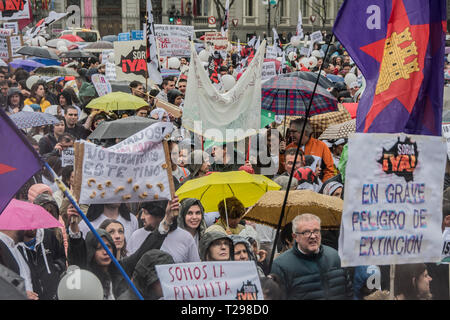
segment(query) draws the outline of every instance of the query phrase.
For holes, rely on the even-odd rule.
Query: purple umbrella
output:
[[[15,60],[10,63],[11,66],[16,69],[18,68],[22,68],[29,72],[30,72],[39,67],[42,67],[46,65],[33,60],[29,60],[17,59],[19,60]]]

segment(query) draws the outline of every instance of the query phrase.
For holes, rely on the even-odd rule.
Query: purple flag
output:
[[[357,132],[368,132],[391,133],[403,132],[411,134],[441,135],[444,77],[443,73],[446,25],[446,0],[374,0],[369,2],[357,0],[345,0],[339,12],[333,30],[337,38],[349,53],[365,77],[367,85],[358,105],[357,116]]]
[[[43,164],[40,159],[37,153],[7,114],[0,108],[0,196],[0,214],[16,193],[33,175],[41,169]]]

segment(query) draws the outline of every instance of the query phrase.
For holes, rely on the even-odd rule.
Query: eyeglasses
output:
[[[320,230],[315,230],[311,231],[307,230],[309,231],[299,232],[295,232],[295,234],[301,235],[306,237],[310,237],[313,233],[315,236],[319,236],[320,234]]]

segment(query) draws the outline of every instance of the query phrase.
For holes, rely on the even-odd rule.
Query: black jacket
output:
[[[57,141],[53,133],[48,133],[50,134],[47,134],[39,140],[39,151],[40,155],[44,155],[53,151],[55,146],[57,143]]]
[[[5,243],[1,240],[0,241],[0,264],[4,265],[7,268],[11,270],[17,274],[20,274],[20,268],[16,260]]]
[[[66,257],[63,244],[57,239],[54,230],[50,229],[37,229],[36,244],[33,250],[29,248],[23,243],[20,243],[18,248],[28,265],[30,269],[34,293],[35,291],[38,295],[40,300],[57,300],[57,290],[61,275],[66,269]]]
[[[280,278],[285,287],[287,295],[287,299],[294,300],[344,300],[351,299],[353,294],[350,277],[347,271],[341,268],[340,259],[336,250],[325,245],[321,245],[319,253],[311,255],[306,255],[300,252],[296,242],[293,247],[274,260],[271,272],[277,274]]]
[[[113,294],[117,298],[128,289],[128,284],[116,266],[111,262],[108,270],[108,274],[105,274],[99,270],[93,260],[98,243],[97,239],[92,232],[88,232],[84,241],[83,237],[76,239],[69,237],[68,257],[69,265],[77,265],[82,269],[86,269],[93,272],[101,281],[107,297],[107,291],[108,286],[107,282],[111,281]],[[152,249],[159,249],[167,235],[162,235],[156,230],[149,234],[138,250],[133,254],[118,261],[131,279],[131,277],[136,265],[141,257],[148,251]],[[112,252],[116,257],[116,248],[110,235],[104,229],[96,229],[100,236],[106,238],[113,249]]]

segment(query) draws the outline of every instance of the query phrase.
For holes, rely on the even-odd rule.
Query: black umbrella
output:
[[[129,85],[129,82],[125,81],[119,81],[112,80],[108,81],[110,82],[112,90],[112,92],[118,92],[131,93]]]
[[[110,49],[114,49],[114,47],[113,43],[106,41],[96,41],[98,42],[91,43],[83,48],[83,50],[90,52],[102,52],[103,50]]]
[[[7,268],[0,264],[0,300],[27,300],[25,289],[24,280],[18,275],[11,270]]]
[[[97,128],[91,133],[88,139],[103,139],[120,138],[124,139],[136,133],[153,124],[159,121],[155,119],[135,116],[128,117],[112,121],[105,121],[101,122]]]
[[[62,58],[90,58],[95,56],[93,54],[77,49],[69,51],[66,52],[63,52],[59,55],[61,59]]]
[[[59,59],[57,55],[53,52],[47,49],[41,47],[33,46],[24,46],[17,50],[17,53],[23,55],[34,56],[42,58],[57,60]]]

